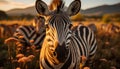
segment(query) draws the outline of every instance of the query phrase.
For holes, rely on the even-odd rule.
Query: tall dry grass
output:
[[[31,25],[33,22],[33,20],[2,20],[1,19],[0,24],[4,24],[9,25],[13,24],[26,25]]]

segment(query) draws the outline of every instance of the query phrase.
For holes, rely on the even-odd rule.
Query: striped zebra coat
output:
[[[47,17],[46,24],[46,35],[41,49],[40,56],[40,69],[78,69],[80,68],[80,64],[82,60],[81,59],[82,56],[86,56],[84,57],[88,58],[93,55],[94,55],[97,47],[96,44],[96,40],[93,31],[91,31],[88,27],[82,26],[80,25],[75,28],[72,31],[71,28],[72,25],[70,20],[69,17],[70,16],[77,14],[80,10],[81,4],[82,3],[78,0],[73,1],[68,8],[67,11],[63,11],[64,3],[61,1],[60,5],[57,6],[57,10],[50,12],[49,11],[47,6],[43,1],[39,0],[37,0],[36,3],[36,9],[39,14],[42,14],[46,16]]]
[[[24,45],[25,46],[29,46],[34,45],[38,48],[41,48],[41,46],[45,36],[45,30],[43,30],[39,33],[40,34],[36,33],[36,29],[32,26],[21,26],[18,28],[17,29],[13,36],[14,38],[19,39],[20,36],[23,36],[22,40],[21,40]],[[31,40],[35,41],[32,43],[29,41]]]
[[[28,25],[30,26],[24,26],[26,25],[18,27],[15,32],[12,38],[14,37],[14,38],[19,40],[19,42],[20,42],[25,46],[32,46],[32,45],[36,46],[37,49],[40,49],[41,47],[46,33],[45,32],[44,18],[40,16],[41,17],[36,17],[33,25],[35,26]],[[31,40],[35,41],[32,43],[29,41]],[[22,39],[18,37],[23,36],[23,38]],[[39,32],[38,30],[39,28]]]

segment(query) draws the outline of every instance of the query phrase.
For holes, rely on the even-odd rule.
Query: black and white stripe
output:
[[[46,15],[48,15],[48,19],[46,21],[46,36],[43,43],[40,54],[40,68],[43,69],[79,69],[81,60],[81,56],[84,56],[88,58],[94,54],[95,54],[96,48],[96,40],[94,36],[94,33],[88,28],[84,26],[79,25],[81,26],[76,27],[76,29],[72,30],[71,27],[71,22],[69,18],[69,16],[77,14],[80,8],[80,1],[78,0],[73,1],[70,5],[70,6],[67,11],[68,12],[63,11],[62,2],[59,6],[58,4],[57,10],[56,10],[51,13],[49,13],[47,6],[43,1],[39,0],[37,0],[36,3],[36,8],[38,12],[38,13]]]
[[[42,44],[46,33],[45,32],[45,26],[43,25],[39,27],[39,30],[41,31],[37,31],[36,28],[37,27],[31,26],[22,26],[18,27],[16,31],[13,36],[17,39],[19,39],[20,36],[23,36],[25,38],[22,38],[22,42],[26,45],[24,46],[29,46],[34,45],[38,48],[42,48],[41,47]],[[39,20],[44,18],[42,17],[37,19],[40,19],[38,20],[37,20],[37,23],[35,19],[35,23],[38,25],[36,26],[40,25],[38,23],[44,24],[44,22],[42,22]],[[30,43],[30,40],[34,40],[34,42],[32,43]]]
[[[80,55],[82,55],[88,58],[89,57],[94,55],[97,48],[96,44],[97,46],[95,36],[93,31],[89,28],[85,26],[80,25],[78,26],[77,27],[73,32],[73,36],[71,38],[72,40],[71,41],[75,42],[72,44],[74,44],[79,47],[80,51]]]

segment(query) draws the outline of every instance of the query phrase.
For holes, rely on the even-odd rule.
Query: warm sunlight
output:
[[[64,0],[65,2],[65,6],[62,0],[0,0],[0,69],[120,69],[120,0]]]

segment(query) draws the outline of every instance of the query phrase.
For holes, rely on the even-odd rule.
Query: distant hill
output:
[[[100,15],[109,14],[120,13],[120,3],[112,5],[104,5],[92,8],[87,9],[85,10],[81,10],[81,13],[87,15]]]
[[[29,7],[22,9],[12,9],[6,12],[8,15],[17,16],[24,14],[25,15],[29,14],[34,15],[38,14],[37,13],[34,6],[30,7]]]
[[[85,15],[98,15],[109,14],[120,13],[120,3],[117,4],[111,5],[104,5],[92,8],[87,9],[85,10],[81,10],[81,12],[79,12]],[[26,14],[24,15],[28,14],[35,15],[37,14],[36,10],[34,6],[30,7],[29,7],[22,9],[17,8],[19,9],[12,9],[6,12],[9,16],[10,15],[14,16],[14,15],[18,16],[22,14]]]

